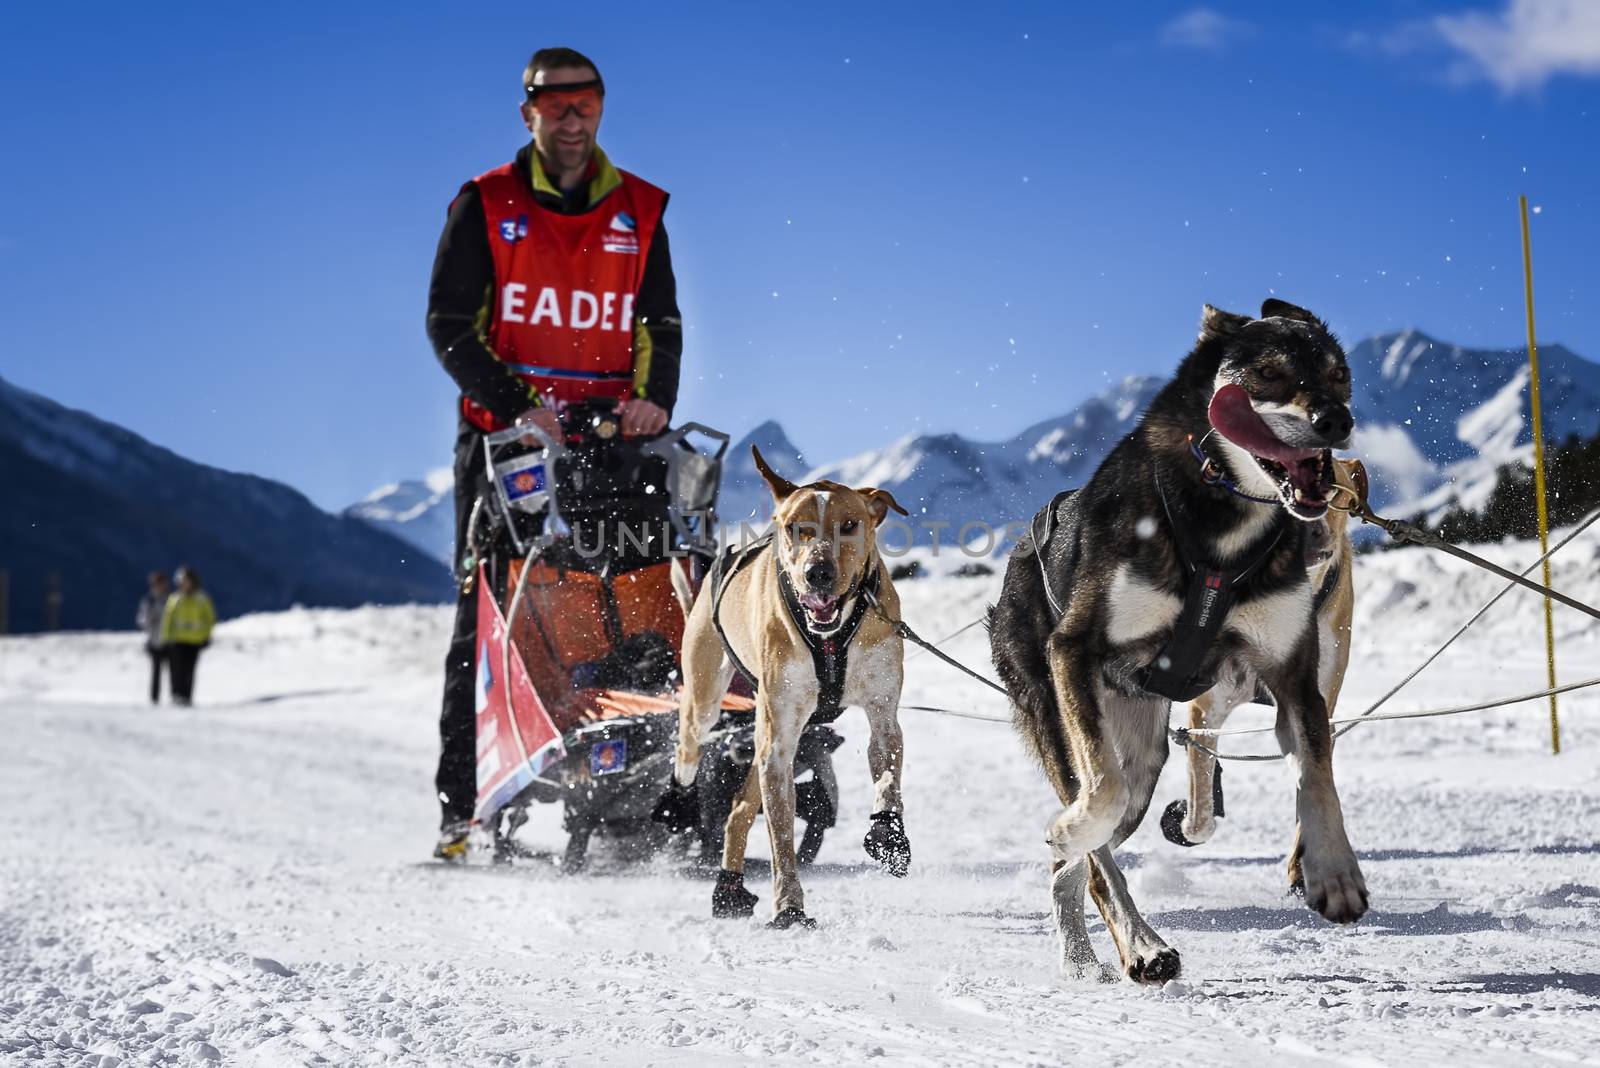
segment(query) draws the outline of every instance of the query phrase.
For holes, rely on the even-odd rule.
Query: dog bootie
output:
[[[722,869],[720,873],[713,893],[712,913],[715,918],[743,918],[752,916],[759,898],[744,887],[742,873]]]
[[[796,926],[806,929],[815,929],[818,923],[808,916],[799,908],[791,906],[780,911],[768,925],[768,929],[785,930]]]
[[[698,826],[700,819],[699,791],[697,785],[684,786],[678,783],[674,775],[667,789],[658,800],[651,814],[651,820],[663,824],[673,833],[679,833]]]
[[[896,877],[903,877],[907,874],[911,857],[910,844],[904,830],[901,813],[886,811],[871,814],[872,825],[863,842],[864,848],[868,855]]]

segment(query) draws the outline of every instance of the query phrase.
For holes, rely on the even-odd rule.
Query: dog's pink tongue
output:
[[[1319,450],[1292,447],[1278,440],[1254,409],[1245,388],[1234,384],[1227,384],[1218,389],[1210,402],[1208,415],[1211,425],[1224,437],[1255,455],[1276,461],[1286,466],[1318,456]]]

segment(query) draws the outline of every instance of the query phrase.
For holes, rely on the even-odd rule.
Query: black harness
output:
[[[1173,701],[1187,702],[1210,690],[1216,681],[1203,673],[1207,653],[1222,633],[1226,618],[1239,590],[1266,565],[1288,529],[1286,518],[1280,513],[1269,530],[1241,556],[1245,562],[1233,568],[1222,568],[1211,562],[1204,546],[1173,518],[1158,474],[1155,484],[1180,558],[1187,574],[1184,603],[1169,638],[1150,663],[1134,672],[1133,681],[1143,690]],[[1059,494],[1034,521],[1032,530],[1046,597],[1056,622],[1064,612],[1050,585],[1045,549],[1054,533],[1058,508],[1073,491]],[[1324,601],[1337,581],[1337,566],[1331,569],[1317,597]]]
[[[855,599],[854,607],[838,629],[825,636],[814,634],[807,626],[798,595],[783,566],[777,565],[780,593],[787,613],[810,651],[818,687],[818,704],[808,724],[829,724],[841,715],[850,643],[871,603],[876,603],[881,581],[879,569],[874,567],[853,590],[847,592],[840,600]],[[721,602],[731,578],[745,568],[770,545],[773,535],[769,534],[739,550],[731,546],[721,555],[708,578],[713,587],[713,625],[730,663],[755,691],[759,691],[760,680],[736,655],[720,621]]]

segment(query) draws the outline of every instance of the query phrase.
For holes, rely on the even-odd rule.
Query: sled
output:
[[[567,837],[561,864],[572,871],[584,866],[592,837],[614,838],[626,858],[648,857],[669,842],[669,833],[649,815],[672,775],[682,683],[681,650],[687,609],[678,589],[695,592],[718,552],[715,510],[728,435],[694,422],[649,439],[625,438],[612,401],[571,404],[561,412],[562,441],[527,426],[485,435],[483,471],[467,539],[479,604],[476,822],[492,832],[496,857],[505,860],[528,854],[514,839],[533,803],[560,803]],[[722,702],[723,715],[702,755],[702,824],[696,837],[702,862],[718,863],[725,817],[754,759],[754,700],[738,680]],[[837,805],[830,755],[841,741],[830,728],[817,727],[803,744],[796,764],[807,831],[803,852],[814,858]]]

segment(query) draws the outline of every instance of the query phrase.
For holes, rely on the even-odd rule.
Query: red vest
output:
[[[548,400],[567,401],[595,397],[626,397],[632,392],[634,371],[634,303],[641,285],[648,251],[664,211],[666,193],[620,168],[621,184],[583,215],[564,215],[542,206],[514,164],[507,164],[474,179],[481,196],[494,263],[495,291],[487,339],[496,356]],[[486,432],[500,428],[491,413],[463,397],[463,410],[468,420]]]

